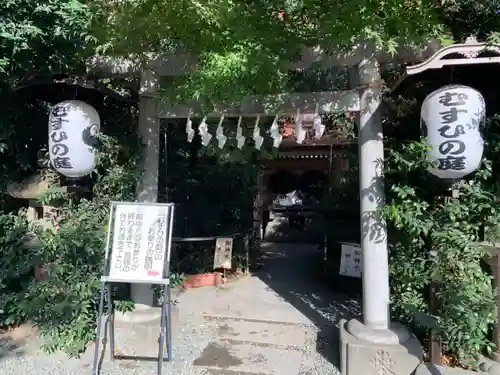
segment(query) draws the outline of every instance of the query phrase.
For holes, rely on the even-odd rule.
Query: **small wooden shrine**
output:
[[[335,184],[344,172],[349,169],[348,154],[356,142],[354,138],[346,137],[343,126],[331,126],[320,139],[315,139],[313,127],[313,115],[303,115],[303,129],[307,132],[303,143],[297,143],[295,137],[295,124],[293,119],[284,117],[281,129],[283,138],[275,158],[264,162],[262,173],[261,188],[262,193],[265,198],[262,209],[266,212],[274,194],[276,194],[276,189],[273,185],[273,180],[279,179],[285,174],[293,175],[297,189],[307,180],[316,179],[321,180],[331,186]]]

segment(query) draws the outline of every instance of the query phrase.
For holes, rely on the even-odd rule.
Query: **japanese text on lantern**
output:
[[[54,168],[59,169],[72,169],[73,167],[70,159],[68,155],[69,151],[69,148],[65,141],[69,140],[67,134],[63,129],[63,124],[69,122],[67,118],[68,115],[66,107],[60,106],[55,106],[51,112],[50,121],[50,139],[54,142],[50,150],[51,155],[53,156],[52,161]]]
[[[464,108],[467,104],[468,96],[464,93],[446,91],[439,98],[439,103],[444,107],[444,111],[439,113],[441,117],[441,126],[438,130],[441,137],[447,139],[439,144],[438,151],[444,157],[438,158],[439,165],[436,167],[441,170],[464,170],[466,166],[465,161],[466,157],[463,155],[466,150],[466,146],[464,142],[458,138],[466,132],[463,124],[457,124],[459,113],[467,114],[468,111]]]

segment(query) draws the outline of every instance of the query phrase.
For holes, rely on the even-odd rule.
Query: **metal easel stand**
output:
[[[115,322],[114,320],[115,314],[112,297],[111,283],[129,283],[129,281],[123,280],[110,279],[104,275],[101,279],[100,299],[97,325],[93,366],[92,375],[99,375],[100,367],[100,348],[102,325],[102,321],[104,310],[104,304],[107,299],[108,309],[108,314],[110,353],[111,362],[117,359],[134,359],[133,357],[115,356]],[[158,353],[158,358],[148,357],[139,357],[136,359],[147,360],[157,360],[158,364],[157,371],[157,375],[162,375],[163,362],[170,362],[172,359],[172,340],[171,317],[171,290],[168,277],[161,282],[159,281],[153,284],[164,286],[163,299],[161,309],[161,322]],[[167,348],[167,357],[164,356],[164,347],[165,343]],[[107,342],[105,336],[102,341],[105,346]],[[146,283],[151,284],[151,280]]]

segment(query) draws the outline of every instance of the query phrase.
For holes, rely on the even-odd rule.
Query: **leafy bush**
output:
[[[102,274],[110,200],[134,200],[136,183],[140,172],[138,165],[142,153],[137,135],[132,131],[134,123],[125,121],[127,114],[126,110],[119,118],[120,122],[113,135],[113,124],[107,124],[111,134],[101,136],[98,157],[99,161],[93,183],[92,199],[76,202],[74,198],[64,193],[51,193],[41,199],[43,204],[55,201],[61,202],[57,231],[37,229],[37,233],[41,246],[35,250],[23,250],[23,237],[30,229],[23,216],[9,215],[0,216],[0,262],[2,269],[0,296],[2,313],[0,324],[5,325],[21,322],[28,319],[37,324],[39,332],[46,338],[45,347],[50,351],[61,349],[72,355],[76,355],[84,350],[87,343],[95,338],[95,332],[99,295],[99,279]],[[33,277],[33,267],[42,261],[47,270],[42,281],[35,281]],[[132,302],[116,303],[119,310],[132,309]]]
[[[26,313],[20,304],[24,296],[24,292],[29,284],[33,282],[33,272],[36,261],[36,255],[34,251],[24,246],[24,242],[31,229],[29,224],[24,216],[11,214],[0,214],[0,309],[0,327],[13,325],[27,318]]]
[[[449,187],[431,176],[427,171],[428,163],[426,157],[427,145],[418,141],[409,141],[390,149],[386,169],[388,189],[387,205],[384,209],[385,216],[390,226],[390,266],[393,310],[400,319],[409,323],[418,331],[434,328],[440,332],[447,349],[464,363],[471,364],[482,351],[492,351],[493,346],[489,334],[496,321],[496,296],[489,270],[482,266],[487,251],[477,243],[481,240],[481,228],[485,226],[493,228],[500,224],[500,210],[491,183],[491,162],[486,158],[481,169],[471,178],[456,182],[450,187],[459,192],[459,198],[443,197]],[[432,280],[438,280],[440,287],[438,295],[440,306],[437,311],[429,311],[429,287]],[[496,146],[490,142],[490,149]]]

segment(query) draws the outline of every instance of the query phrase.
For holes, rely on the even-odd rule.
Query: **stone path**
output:
[[[350,318],[359,314],[359,304],[356,299],[334,293],[319,281],[318,249],[314,246],[295,244],[280,244],[262,243],[265,254],[264,269],[253,276],[216,288],[204,288],[181,291],[176,296],[173,361],[164,365],[163,375],[177,374],[244,375],[308,375],[337,374],[338,339],[336,324],[342,318]],[[11,345],[10,349],[1,349],[9,345],[0,341],[0,366],[3,374],[13,374],[37,375],[44,372],[56,375],[69,374],[91,374],[91,351],[79,359],[68,359],[62,354],[47,355],[40,351],[32,338]],[[118,354],[131,355],[155,355],[157,350],[158,322],[147,324],[122,323],[117,327],[116,342]],[[103,359],[101,375],[144,375],[155,374],[156,364],[142,361],[109,361],[109,352]]]

